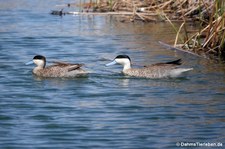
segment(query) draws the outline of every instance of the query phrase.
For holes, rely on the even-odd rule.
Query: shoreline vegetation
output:
[[[122,22],[135,22],[133,21],[151,22],[168,21],[176,32],[176,36],[175,38],[174,45],[171,45],[171,49],[173,48],[190,53],[201,56],[201,57],[217,59],[225,59],[225,0],[97,0],[81,1],[81,0],[77,3],[71,3],[64,6],[71,7],[78,7],[80,11],[76,12],[68,12],[68,14],[89,15],[119,15]],[[198,25],[198,29],[193,31],[187,30],[187,24],[192,22]],[[181,23],[180,27],[176,27],[175,22],[180,21]],[[61,16],[63,13],[61,9]]]

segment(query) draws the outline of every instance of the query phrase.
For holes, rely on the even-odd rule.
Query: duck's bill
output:
[[[115,65],[116,63],[115,59],[114,61],[111,62],[105,65],[108,66]]]
[[[33,60],[31,61],[30,61],[24,64],[27,65],[33,64]]]

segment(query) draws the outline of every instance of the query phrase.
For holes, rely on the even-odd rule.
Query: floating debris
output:
[[[67,13],[63,12],[63,9],[59,10],[52,10],[50,14],[54,15],[58,15],[61,16],[66,14]]]

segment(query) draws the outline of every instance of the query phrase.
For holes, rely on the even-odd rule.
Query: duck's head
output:
[[[123,65],[124,66],[123,70],[126,70],[131,68],[131,60],[129,56],[125,55],[118,55],[113,61],[107,64],[106,65],[106,66],[110,66],[118,63],[119,64]]]
[[[27,63],[26,64],[26,65],[33,64],[33,63],[37,65],[37,67],[44,68],[46,64],[46,58],[43,56],[41,55],[37,55],[33,57],[33,60]]]

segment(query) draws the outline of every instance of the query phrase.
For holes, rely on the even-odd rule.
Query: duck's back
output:
[[[124,74],[131,76],[139,77],[150,78],[163,78],[172,77],[176,77],[182,73],[183,72],[188,71],[193,69],[189,68],[180,68],[176,65],[164,64],[160,64],[162,65],[151,65],[146,67],[140,68],[133,68],[123,71]]]
[[[83,66],[82,65],[74,64],[70,64],[66,65],[67,64],[63,65],[55,65],[47,67],[43,69],[39,69],[35,71],[33,71],[34,74],[40,77],[74,77],[85,74],[85,71],[79,67]]]

